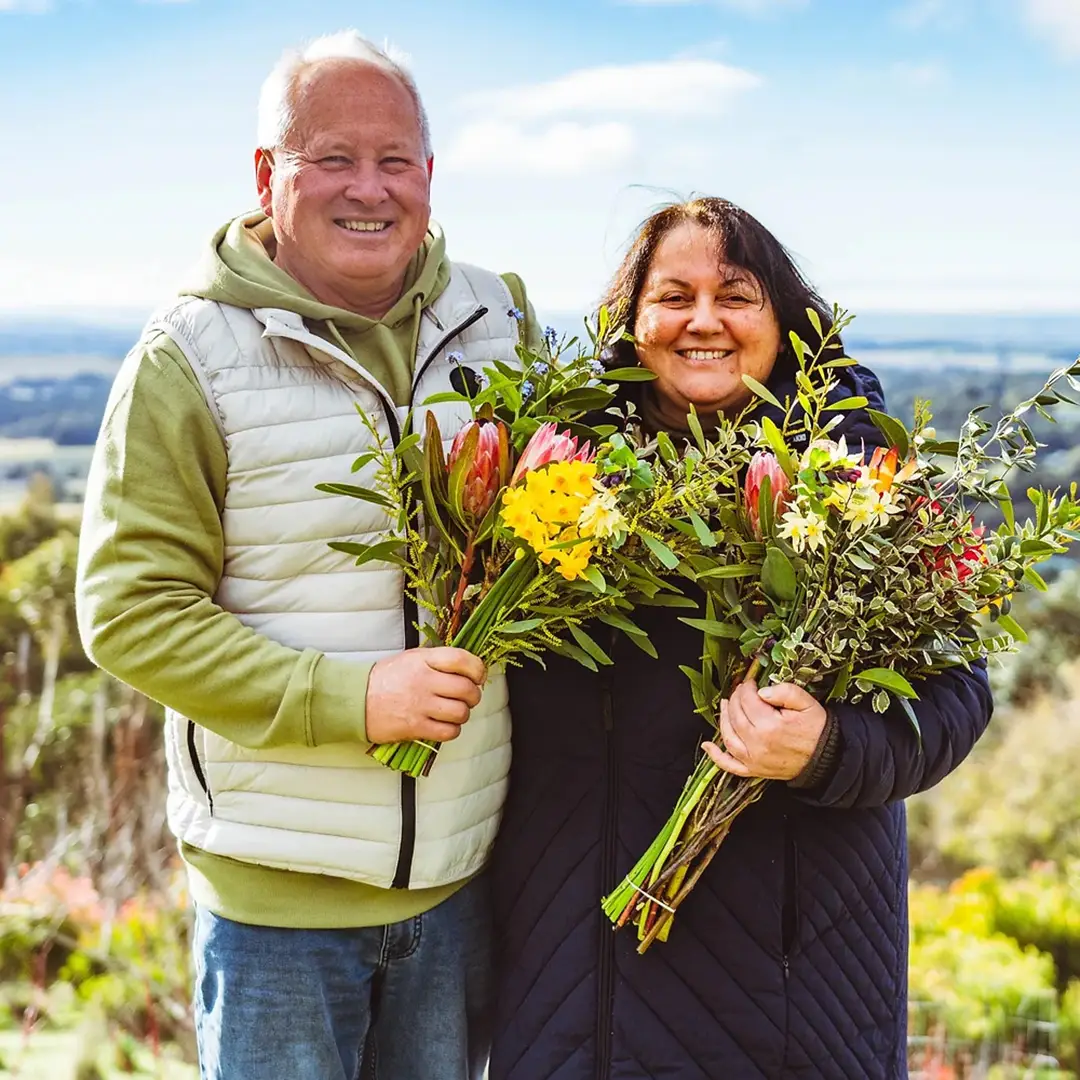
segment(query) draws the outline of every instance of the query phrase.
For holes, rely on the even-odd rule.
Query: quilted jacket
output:
[[[509,796],[492,866],[500,982],[490,1080],[893,1080],[905,1077],[907,945],[905,797],[934,785],[964,759],[989,721],[992,705],[984,667],[946,672],[919,686],[922,748],[903,714],[876,716],[860,706],[839,706],[840,745],[831,772],[810,792],[772,783],[761,800],[745,812],[676,919],[670,939],[638,957],[632,931],[613,932],[598,902],[627,873],[669,814],[708,732],[693,711],[688,682],[677,665],[698,663],[700,636],[678,621],[679,610],[643,607],[634,616],[649,632],[660,658],[652,660],[621,635],[610,640],[615,665],[594,673],[559,657],[511,673],[514,752]],[[881,387],[866,368],[850,368],[842,394],[860,393],[882,408]],[[881,441],[864,413],[848,420],[848,441]],[[791,390],[781,372],[770,385],[781,396]]]

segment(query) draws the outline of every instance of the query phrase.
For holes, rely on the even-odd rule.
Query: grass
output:
[[[111,1040],[103,1041],[93,1059],[97,1072],[85,1064],[80,1071],[80,1061],[86,1061],[86,1036],[81,1032],[44,1031],[33,1034],[24,1048],[22,1034],[17,1031],[0,1031],[0,1080],[113,1080],[197,1080],[196,1067],[181,1062],[165,1050],[156,1062],[149,1048],[133,1046],[133,1068],[121,1068],[120,1061],[122,1055],[118,1044]]]

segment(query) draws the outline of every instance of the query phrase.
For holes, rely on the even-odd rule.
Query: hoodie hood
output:
[[[298,313],[317,335],[349,351],[354,358],[402,406],[411,400],[412,380],[422,310],[436,300],[449,283],[451,270],[441,229],[433,223],[424,242],[407,269],[402,295],[379,321],[317,300],[307,289],[273,262],[275,241],[272,223],[261,210],[234,219],[215,233],[188,287],[182,288],[180,293],[247,309],[276,308]],[[312,353],[314,357],[325,362],[325,353]]]

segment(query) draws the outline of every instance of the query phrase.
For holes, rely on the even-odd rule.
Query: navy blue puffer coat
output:
[[[688,681],[677,666],[698,663],[701,638],[670,609],[642,608],[635,615],[657,646],[659,659],[649,658],[621,635],[610,640],[615,665],[596,674],[559,657],[511,673],[514,751],[510,792],[492,866],[499,980],[490,1080],[896,1080],[905,1076],[907,942],[905,797],[934,785],[965,758],[989,721],[992,705],[984,668],[946,672],[919,686],[922,748],[903,714],[878,716],[859,706],[838,706],[840,747],[832,772],[809,793],[776,782],[740,819],[676,919],[670,938],[639,957],[632,929],[614,933],[598,902],[625,875],[664,823],[708,733],[693,710]],[[882,408],[878,380],[863,368],[850,368],[842,394],[862,394]],[[848,422],[848,443],[881,441],[864,414]]]

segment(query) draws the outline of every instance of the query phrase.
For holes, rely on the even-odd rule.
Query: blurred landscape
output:
[[[124,1075],[193,1078],[187,900],[181,871],[164,822],[165,785],[160,707],[92,668],[80,648],[74,624],[73,589],[78,517],[91,450],[115,371],[139,332],[137,322],[103,325],[38,318],[0,321],[0,1076],[92,1080]],[[1080,1077],[1080,569],[1064,558],[1048,565],[1048,592],[1019,595],[1014,609],[1031,638],[1026,650],[993,668],[997,707],[994,724],[970,760],[937,789],[911,801],[911,1075],[928,1078]],[[1036,390],[1048,373],[1080,354],[1080,317],[869,315],[861,316],[846,334],[847,351],[880,374],[891,411],[909,420],[915,398],[930,399],[939,436],[956,430],[969,409],[982,403],[999,412]],[[1019,514],[1026,485],[1063,486],[1080,477],[1080,406],[1037,428],[1045,445],[1037,474],[1016,480]],[[577,331],[578,318],[552,317],[559,330]]]

